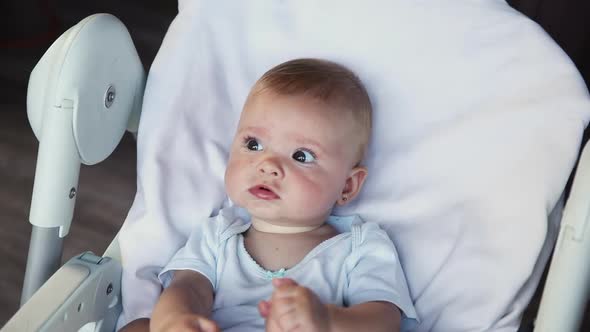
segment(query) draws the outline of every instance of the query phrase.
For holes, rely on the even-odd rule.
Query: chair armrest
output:
[[[590,258],[590,204],[588,200],[590,192],[590,144],[586,144],[581,155],[569,198],[563,214],[560,230],[544,289],[535,325],[535,332],[572,331],[578,331],[582,322],[590,288],[590,267],[588,263]]]
[[[121,311],[120,289],[121,277],[121,266],[118,261],[107,257],[96,256],[90,252],[86,252],[71,259],[54,274],[23,306],[7,323],[0,331],[4,332],[17,331],[77,331],[83,326],[87,328],[92,327],[92,331],[113,331],[118,317]]]

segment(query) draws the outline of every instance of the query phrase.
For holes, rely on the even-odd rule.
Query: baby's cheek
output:
[[[238,193],[240,174],[240,167],[234,163],[230,163],[226,169],[225,178],[225,188],[228,195],[234,202],[237,199],[236,194]]]
[[[299,198],[300,204],[303,208],[307,208],[316,207],[322,210],[328,209],[336,202],[335,193],[335,184],[325,181],[326,177],[310,178],[302,177],[298,180],[300,189],[299,192],[301,193]]]

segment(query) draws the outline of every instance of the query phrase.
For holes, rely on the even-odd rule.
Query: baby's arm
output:
[[[213,289],[211,284],[207,278],[200,273],[188,270],[179,270],[174,273],[174,276],[169,286],[163,292],[155,307],[150,324],[150,331],[176,331],[180,330],[187,331],[220,331],[215,323],[207,318],[211,313],[213,302]]]
[[[267,319],[266,332],[274,332],[295,330],[308,331],[321,331],[340,332],[365,330],[372,331],[400,331],[401,314],[399,309],[391,303],[378,301],[361,303],[347,308],[331,305],[324,305],[310,289],[299,285],[294,280],[286,279],[274,279],[273,284],[275,288],[270,301],[262,301],[259,306],[260,314]]]
[[[375,301],[358,304],[347,308],[333,305],[327,305],[331,324],[330,330],[335,332],[358,331],[364,330],[369,331],[400,331],[401,317],[400,310],[393,304],[386,302]]]

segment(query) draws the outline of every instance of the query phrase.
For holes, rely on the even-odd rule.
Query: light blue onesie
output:
[[[395,247],[385,232],[376,223],[363,223],[359,217],[329,217],[328,221],[340,234],[321,243],[305,256],[303,260],[288,270],[267,271],[255,262],[245,249],[243,233],[250,227],[249,217],[243,208],[231,207],[221,210],[217,216],[196,224],[185,246],[178,251],[158,276],[164,287],[168,286],[175,270],[191,270],[199,272],[210,280],[215,294],[211,318],[225,331],[264,331],[264,320],[259,314],[257,307],[260,300],[269,300],[273,290],[270,280],[274,277],[287,277],[312,290],[325,303],[348,306],[370,301],[384,301],[394,303],[403,313],[402,330],[409,328],[416,322],[417,317]]]

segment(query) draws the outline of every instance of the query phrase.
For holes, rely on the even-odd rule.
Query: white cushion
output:
[[[551,228],[547,218],[561,195],[577,155],[582,133],[590,114],[590,104],[585,85],[569,59],[537,25],[501,1],[441,0],[349,1],[286,0],[282,1],[184,1],[151,68],[146,89],[138,142],[138,193],[119,237],[124,266],[123,287],[124,315],[119,323],[149,314],[161,290],[155,275],[185,240],[192,226],[218,210],[225,202],[223,176],[229,147],[242,105],[252,84],[266,70],[283,61],[298,57],[323,57],[339,62],[354,70],[366,84],[375,107],[373,140],[367,162],[370,174],[360,198],[337,214],[359,213],[365,220],[381,222],[396,243],[421,322],[418,331],[516,331],[521,315],[533,293],[555,238],[555,228]]]

